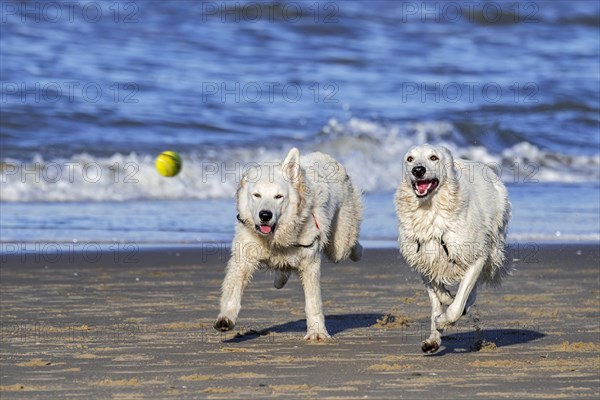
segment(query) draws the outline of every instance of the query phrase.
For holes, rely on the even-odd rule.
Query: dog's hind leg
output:
[[[275,272],[274,287],[278,289],[280,289],[284,287],[288,280],[290,276],[291,272],[287,271],[277,270]]]
[[[476,300],[477,296],[477,285],[475,285],[469,295],[462,315],[466,315],[470,310],[470,309],[474,304]]]
[[[432,287],[440,302],[444,305],[449,305],[453,302],[454,298],[451,294],[445,287],[444,285],[440,283],[440,284],[433,282],[431,282]]]
[[[423,352],[433,353],[437,351],[441,343],[441,332],[437,330],[436,319],[442,312],[441,303],[436,292],[434,288],[434,283],[426,281],[425,283],[426,287],[430,300],[432,309],[431,310],[431,333],[428,339],[424,340],[421,347]]]
[[[476,285],[484,265],[485,259],[483,258],[479,258],[469,268],[463,278],[458,288],[454,301],[448,307],[445,313],[441,314],[436,318],[437,328],[439,329],[443,329],[455,323],[462,316],[470,296]],[[473,303],[475,299],[473,295],[472,299]]]
[[[354,261],[360,260],[362,253],[362,247],[358,242],[360,226],[362,218],[362,202],[360,194],[348,183],[349,186],[344,189],[347,191],[346,197],[341,204],[339,209],[333,219],[330,227],[329,240],[324,249],[326,256],[331,260],[335,262],[341,261],[349,257]]]

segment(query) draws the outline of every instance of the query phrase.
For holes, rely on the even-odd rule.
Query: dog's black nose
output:
[[[261,210],[259,213],[259,217],[262,222],[267,222],[271,220],[273,216],[272,212],[268,210]]]
[[[426,168],[422,166],[417,166],[412,169],[412,174],[417,178],[421,178],[425,175],[426,171]]]

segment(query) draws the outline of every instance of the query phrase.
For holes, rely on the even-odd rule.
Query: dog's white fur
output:
[[[455,323],[475,301],[477,285],[481,283],[499,284],[501,277],[507,273],[504,252],[506,232],[511,213],[511,207],[506,188],[492,169],[480,163],[454,159],[450,151],[444,147],[425,144],[409,150],[404,159],[404,174],[395,196],[395,205],[399,223],[399,240],[401,252],[406,261],[422,275],[432,305],[431,322],[431,336],[421,344],[424,352],[435,352],[440,347],[442,330]],[[446,289],[446,285],[459,284],[455,297]],[[448,305],[444,313],[441,305]]]
[[[298,273],[304,288],[307,331],[306,340],[322,340],[330,337],[325,326],[320,287],[321,251],[335,263],[349,257],[356,262],[362,257],[362,248],[358,241],[359,229],[362,218],[362,195],[354,189],[344,167],[333,158],[323,153],[312,153],[301,158],[297,148],[292,148],[282,163],[266,163],[256,167],[242,178],[237,193],[238,222],[232,245],[232,255],[227,265],[218,317],[215,323],[215,329],[225,331],[234,328],[241,306],[241,297],[255,270],[261,266],[276,270],[275,288],[283,287],[292,272]],[[273,218],[268,222],[261,220],[260,211],[269,211]]]

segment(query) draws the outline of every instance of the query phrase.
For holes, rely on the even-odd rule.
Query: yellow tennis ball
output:
[[[162,175],[166,177],[172,177],[177,175],[181,171],[182,165],[182,161],[180,156],[176,152],[172,151],[164,151],[156,158],[155,163],[156,168],[158,172]]]

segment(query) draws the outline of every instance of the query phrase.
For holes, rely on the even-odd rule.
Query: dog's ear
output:
[[[445,156],[446,161],[453,161],[453,157],[451,151],[446,147],[441,145],[439,146],[438,147],[440,152],[444,153],[444,158]]]
[[[455,161],[453,156],[450,150],[444,146],[438,146],[438,150],[443,157],[444,163],[442,166],[444,168],[443,172],[444,178],[448,178],[452,179],[457,177],[457,170]]]
[[[300,180],[301,169],[300,168],[300,154],[298,148],[292,148],[288,153],[283,162],[281,166],[283,175],[287,180],[294,183],[298,183]]]
[[[236,191],[236,198],[238,202],[241,200],[240,197],[242,192],[246,185],[248,181],[248,177],[246,172],[241,178]]]
[[[248,177],[247,174],[244,174],[241,179],[239,183],[238,188],[240,188],[244,186],[247,182],[248,181]]]

